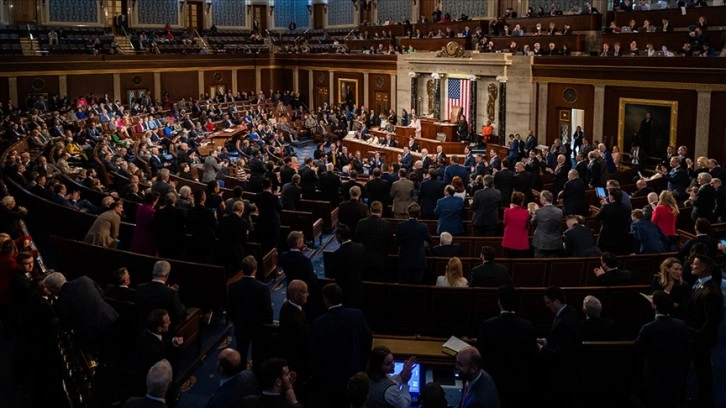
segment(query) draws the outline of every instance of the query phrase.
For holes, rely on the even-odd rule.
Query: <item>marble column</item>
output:
[[[469,121],[469,132],[471,136],[476,133],[478,128],[477,123],[477,89],[478,81],[476,76],[472,76],[468,78],[470,79],[469,85],[470,89],[469,96],[469,112],[467,112],[467,117]]]
[[[397,78],[396,74],[391,74],[390,77],[390,85],[391,83],[390,89],[392,90],[390,100],[390,108],[394,110],[394,113],[397,109]]]
[[[417,98],[418,98],[417,91],[417,78],[420,75],[414,72],[409,72],[410,84],[410,93],[411,97],[410,102],[410,107],[411,111],[416,111],[418,115],[418,113]]]
[[[434,107],[433,116],[436,121],[440,120],[441,108],[441,79],[444,76],[435,72],[432,76],[434,83],[433,82],[434,88],[434,96],[433,94],[434,102]]]
[[[299,92],[299,69],[298,67],[294,67],[293,70],[293,92]]]
[[[8,95],[9,99],[13,101],[15,105],[15,106],[19,106],[18,95],[17,81],[17,77],[8,77]],[[67,95],[67,91],[66,93],[62,93],[59,95]]]
[[[499,126],[497,127],[498,131],[499,143],[501,145],[506,145],[506,89],[507,77],[503,76],[497,76],[496,79],[499,84],[498,113],[498,119],[497,119]]]
[[[591,143],[595,140],[603,140],[604,111],[605,87],[606,86],[598,84],[594,86],[594,100],[593,123],[592,134],[590,135],[585,134],[585,136]],[[626,145],[625,149],[630,149]]]
[[[122,100],[122,92],[121,87],[120,74],[114,72],[113,77],[113,84],[114,100]],[[159,95],[154,95],[158,98],[159,98]]]
[[[369,80],[369,75],[368,73],[364,73],[363,84],[363,89],[364,93],[363,98],[363,104],[370,109],[372,108],[370,104],[371,103],[369,99],[369,94],[368,90],[370,89]],[[360,95],[356,95],[356,101],[358,101]],[[360,90],[356,90],[357,93]]]
[[[154,94],[156,98],[162,99],[161,86],[161,77],[160,72],[154,72]]]
[[[695,146],[694,157],[703,156],[708,156],[708,149],[710,129],[711,101],[712,91],[710,90],[699,90],[697,97],[696,120],[696,127]]]
[[[537,114],[537,124],[536,135],[539,143],[545,143],[546,140],[548,108],[547,104],[548,96],[548,83],[538,83],[538,91]]]
[[[238,69],[234,69],[232,70],[231,85],[231,89],[234,95],[235,95],[239,92],[238,87]]]
[[[59,78],[59,94],[62,98],[62,96],[67,96],[68,94],[68,86],[67,75],[59,75],[58,80]]]

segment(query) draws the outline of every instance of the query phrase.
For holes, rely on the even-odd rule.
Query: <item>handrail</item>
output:
[[[33,35],[31,31],[30,26],[29,24],[26,24],[26,28],[28,32],[29,36],[30,44],[32,52],[33,51],[35,51],[35,49],[33,41],[34,40]]]
[[[208,50],[209,52],[209,48],[206,42],[202,36],[199,33],[196,28],[193,28],[193,30],[196,35],[200,39],[204,49]]]
[[[348,39],[352,33],[353,34],[357,29],[358,31],[358,27],[357,26],[355,27],[345,36],[343,40],[348,40]]]
[[[122,25],[121,28],[125,37],[127,38],[128,42],[135,53],[136,51],[136,49],[131,40],[130,36],[126,30]]]

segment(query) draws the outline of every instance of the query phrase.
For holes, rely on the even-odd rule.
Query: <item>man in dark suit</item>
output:
[[[506,266],[497,264],[495,262],[495,249],[489,246],[482,246],[481,251],[482,264],[473,268],[471,271],[471,280],[468,287],[498,287],[509,283],[509,273]]]
[[[282,188],[280,193],[280,197],[281,203],[283,210],[287,210],[296,211],[299,207],[301,196],[302,190],[299,185],[300,181],[300,176],[294,173],[289,183],[284,184]]]
[[[632,198],[643,197],[647,197],[647,195],[654,191],[649,185],[648,187],[647,181],[644,179],[638,179],[636,182],[636,188],[638,189],[631,194],[631,200]]]
[[[311,335],[311,327],[302,308],[307,302],[309,296],[308,287],[302,280],[294,280],[288,283],[287,292],[287,301],[282,305],[279,317],[280,337],[282,341],[282,354],[288,362],[291,370],[297,373],[297,379],[295,383],[296,394],[302,396],[306,395],[303,391],[308,384],[311,373],[311,366],[312,362],[310,357]]]
[[[521,162],[517,162],[515,166],[515,176],[512,181],[512,190],[521,192],[525,197],[525,203],[528,203],[534,201],[532,190],[534,179],[532,173],[525,169],[525,164]]]
[[[386,273],[388,270],[388,259],[389,249],[392,243],[392,232],[390,223],[382,218],[383,204],[379,201],[373,201],[370,206],[370,216],[359,221],[354,237],[354,241],[361,243],[364,248],[364,255],[363,264],[365,272],[365,280],[370,280],[383,282],[395,280],[388,277]]]
[[[572,394],[571,383],[574,379],[576,350],[580,347],[581,335],[580,320],[576,310],[567,305],[564,291],[558,287],[550,286],[545,291],[543,296],[546,307],[555,314],[555,319],[549,334],[546,338],[538,338],[537,342],[540,347],[540,354],[546,371],[547,391],[546,401],[549,403],[545,406],[572,406]]]
[[[435,219],[434,211],[438,200],[444,197],[444,187],[447,185],[437,176],[439,175],[438,170],[434,168],[430,168],[424,175],[424,179],[420,184],[418,191],[418,201],[421,207],[421,219]]]
[[[505,285],[498,288],[498,305],[500,309],[499,315],[482,322],[477,339],[476,346],[482,356],[482,368],[489,373],[497,386],[497,390],[503,406],[520,407],[529,406],[533,384],[532,374],[538,351],[533,323],[529,321],[516,316],[515,310],[518,303],[518,294],[512,285]]]
[[[246,357],[251,344],[253,367],[259,367],[262,362],[262,345],[260,344],[263,324],[272,323],[272,309],[269,291],[266,285],[256,279],[257,262],[253,256],[247,256],[242,261],[242,271],[243,275],[241,279],[229,285],[229,297],[230,301],[229,312],[229,318],[234,325],[237,344],[237,349]]]
[[[659,172],[663,175],[663,179],[668,183],[666,188],[673,193],[678,202],[684,201],[688,195],[686,191],[690,184],[690,179],[688,176],[687,172],[681,165],[681,159],[677,156],[670,157],[670,163],[671,171],[666,171],[663,167]]]
[[[155,263],[152,273],[152,281],[138,285],[136,289],[135,303],[140,313],[142,320],[147,318],[151,312],[156,309],[163,309],[168,312],[171,320],[172,327],[175,327],[186,318],[186,311],[180,300],[177,285],[167,286],[167,282],[170,274],[171,266],[167,261],[160,260]]]
[[[217,372],[220,376],[220,385],[211,397],[205,408],[226,408],[243,405],[245,397],[258,394],[259,390],[259,383],[254,373],[248,370],[243,370],[242,359],[240,354],[237,350],[230,348],[226,348],[221,351],[217,357]]]
[[[482,357],[478,350],[474,347],[464,347],[456,356],[456,367],[464,384],[464,388],[462,392],[461,408],[490,407],[500,407],[500,401],[495,384],[491,376],[482,368],[483,364]]]
[[[302,194],[303,198],[308,199],[314,199],[316,189],[318,182],[317,167],[313,165],[313,158],[309,157],[305,159],[305,166],[299,172],[301,179],[300,186],[302,190]]]
[[[466,167],[462,166],[459,162],[459,157],[456,155],[452,155],[450,165],[446,167],[445,172],[443,179],[444,183],[450,184],[454,177],[460,177],[465,184],[467,183],[469,173]]]
[[[691,194],[691,200],[693,207],[691,213],[691,219],[694,221],[699,218],[704,218],[713,223],[715,219],[714,214],[717,196],[715,188],[711,185],[712,177],[710,174],[701,172],[697,175],[698,188],[695,194]]]
[[[364,188],[362,184],[358,182],[357,177],[358,179],[358,171],[351,169],[349,172],[349,176],[347,181],[343,182],[340,186],[340,195],[343,201],[350,200],[350,189],[355,186],[359,187],[361,194]]]
[[[431,237],[428,231],[428,227],[417,220],[420,213],[420,206],[415,202],[408,205],[407,209],[409,217],[408,220],[399,223],[396,232],[396,243],[399,247],[398,256],[399,278],[399,283],[408,283],[421,284],[423,280],[423,273],[426,267],[425,248],[426,243],[431,244]]]
[[[601,266],[594,268],[594,273],[596,276],[596,284],[602,286],[626,285],[630,283],[631,277],[631,271],[623,270],[618,269],[618,261],[616,255],[610,252],[603,252],[601,255]]]
[[[504,159],[501,163],[502,169],[494,173],[494,188],[500,191],[502,200],[500,204],[504,207],[508,207],[511,200],[513,182],[515,174],[511,169],[511,163],[509,159]]]
[[[288,156],[283,159],[284,165],[280,167],[280,181],[282,185],[286,184],[292,180],[292,176],[297,173],[293,167],[291,166],[292,158]]]
[[[234,275],[240,270],[242,260],[245,255],[249,228],[247,221],[243,216],[245,211],[245,205],[243,201],[235,201],[232,205],[232,212],[221,217],[217,230],[217,236],[219,239],[219,246],[220,256],[227,270],[228,276]]]
[[[339,204],[339,208],[338,219],[339,223],[345,224],[352,232],[354,234],[356,230],[358,221],[368,216],[368,207],[360,201],[361,195],[361,188],[357,186],[350,187],[350,199]]]
[[[144,328],[136,335],[134,351],[134,381],[132,385],[132,395],[141,395],[144,390],[144,380],[149,369],[157,362],[164,359],[175,361],[175,354],[174,347],[178,347],[184,340],[180,337],[168,337],[168,334],[171,321],[169,315],[165,309],[154,309],[144,321]]]
[[[176,193],[166,193],[164,199],[164,206],[156,211],[152,220],[151,229],[156,239],[159,257],[181,259],[184,253],[184,246],[186,231],[186,215],[184,211],[176,207],[177,197]]]
[[[126,267],[122,267],[113,272],[113,279],[114,283],[107,286],[104,291],[105,297],[128,302],[134,302],[135,298],[135,293],[134,289],[129,288],[130,282],[130,275]]]
[[[568,179],[559,195],[562,201],[564,215],[569,215],[573,214],[585,216],[589,215],[589,208],[585,194],[585,183],[581,180],[577,171],[575,169],[568,171]]]
[[[369,208],[374,201],[378,201],[385,205],[388,201],[390,192],[390,184],[385,180],[381,178],[382,171],[379,167],[372,170],[372,177],[366,184],[364,188],[368,199]]]
[[[413,166],[414,160],[414,158],[412,154],[411,154],[408,146],[404,146],[403,149],[403,154],[401,155],[401,159],[399,163],[401,167],[407,169],[405,170],[410,171]]]
[[[343,303],[346,307],[350,307],[361,308],[363,299],[363,286],[362,282],[363,268],[363,264],[365,257],[365,249],[362,244],[358,243],[352,241],[352,233],[349,227],[345,224],[339,223],[334,235],[340,246],[333,254],[333,265],[326,265],[326,274],[328,278],[333,278],[343,291],[344,296]]]
[[[718,241],[709,235],[711,228],[710,222],[704,218],[700,218],[696,220],[694,227],[696,235],[695,238],[689,239],[684,245],[678,253],[678,258],[684,260],[689,256],[694,245],[697,245],[705,247],[705,254],[711,257],[715,257],[718,253]]]
[[[342,306],[343,293],[340,287],[334,282],[323,287],[323,300],[328,311],[313,322],[313,371],[316,387],[316,406],[345,406],[345,387],[349,378],[356,373],[364,369],[372,343],[372,332],[366,323],[364,314],[358,309],[347,308]]]
[[[668,252],[670,245],[668,239],[657,225],[651,222],[650,219],[644,217],[642,209],[634,209],[631,214],[631,218],[632,222],[630,228],[632,233],[633,247],[633,251],[638,254],[651,253],[661,253]]]
[[[674,312],[674,303],[668,294],[662,291],[654,291],[652,301],[652,306],[655,312],[655,320],[642,326],[635,342],[636,347],[644,357],[645,363],[644,379],[646,390],[646,402],[648,408],[677,408],[682,406],[689,361],[689,351],[690,340],[687,326],[682,320],[673,318],[669,315]]]
[[[278,263],[278,268],[285,272],[288,282],[292,280],[297,279],[304,281],[312,291],[317,284],[317,280],[311,260],[302,252],[306,249],[303,232],[297,231],[292,231],[288,234],[287,241],[289,250],[280,255]]]
[[[499,210],[502,199],[500,191],[494,188],[494,177],[490,175],[486,175],[483,179],[484,183],[484,188],[475,192],[471,207],[473,212],[472,221],[475,236],[495,236],[497,226],[500,222],[499,217]]]
[[[692,259],[691,272],[697,279],[689,299],[681,306],[683,318],[691,335],[691,356],[698,386],[697,400],[696,407],[713,407],[714,390],[711,353],[718,341],[718,328],[722,319],[723,294],[720,287],[721,273],[712,259],[708,255],[698,254]]]
[[[600,186],[601,187],[603,186],[601,174],[601,167],[598,161],[599,153],[595,151],[588,152],[588,158],[587,173],[586,180],[589,187],[592,188]]]
[[[340,202],[340,192],[342,184],[340,177],[335,173],[333,164],[329,162],[326,166],[326,171],[323,172],[318,176],[321,193],[321,199],[325,200],[330,202],[332,207],[336,207]],[[305,196],[305,193],[303,189],[303,198],[311,199]]]
[[[440,245],[436,246],[431,249],[431,256],[438,257],[452,258],[453,257],[464,257],[462,246],[458,243],[452,243],[453,237],[449,232],[442,232],[440,235]]]
[[[167,360],[160,360],[151,367],[146,375],[146,396],[142,397],[137,397],[131,398],[125,402],[122,408],[166,408],[166,396],[173,377],[173,373],[171,365]]]
[[[601,317],[602,309],[602,303],[594,296],[589,295],[584,298],[582,310],[586,318],[581,324],[583,341],[610,341],[619,340],[618,328],[615,321]]]

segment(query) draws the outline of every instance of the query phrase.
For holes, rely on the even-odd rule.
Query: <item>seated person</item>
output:
[[[455,257],[464,257],[462,246],[458,243],[452,243],[453,237],[450,233],[446,232],[442,232],[440,235],[440,245],[436,246],[431,249],[431,256],[438,257],[444,257],[448,258]]]
[[[602,286],[608,286],[629,284],[631,280],[631,271],[623,270],[618,269],[618,261],[614,253],[608,252],[603,252],[601,256],[601,267],[594,268],[594,273],[596,276],[596,284]]]

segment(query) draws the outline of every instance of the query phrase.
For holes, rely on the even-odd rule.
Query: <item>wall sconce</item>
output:
[[[414,7],[417,3],[417,1],[416,0],[412,0]]]
[[[252,7],[252,5],[247,5],[247,13],[248,15],[251,11]]]
[[[132,3],[132,8],[135,8],[137,3],[137,0],[133,0]]]
[[[311,16],[312,12],[312,8],[313,9],[312,5],[308,4],[307,7],[308,12]]]
[[[356,11],[358,11],[358,1],[356,0],[351,0],[351,2],[352,2],[354,6]]]
[[[214,0],[206,0],[207,10],[208,11],[209,11],[212,5],[213,1]]]
[[[272,16],[274,11],[275,6],[273,5],[270,6],[270,11],[269,15]]]
[[[105,0],[99,0],[99,5],[101,9],[104,9],[105,7]]]
[[[179,0],[180,12],[183,8],[185,3],[185,0]]]
[[[327,7],[327,4],[324,4],[323,7],[324,12],[326,15],[328,11]]]

